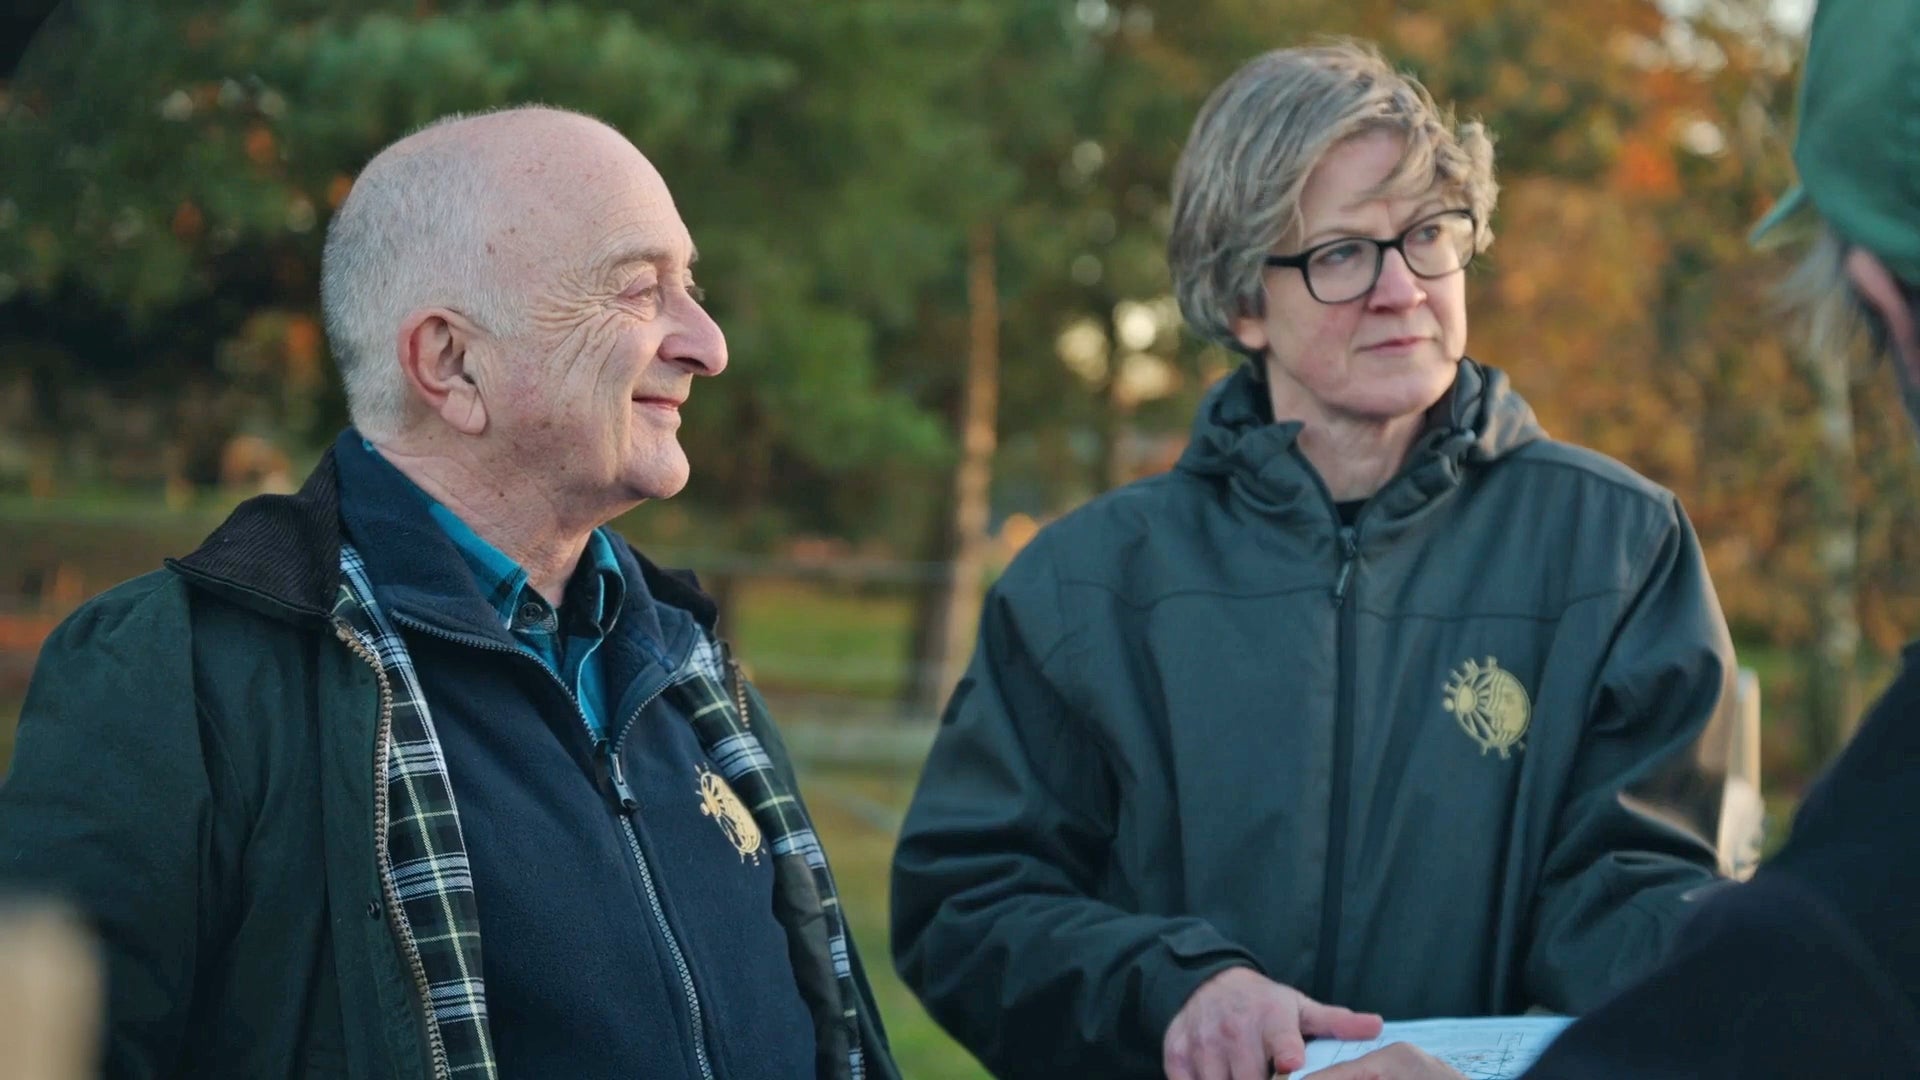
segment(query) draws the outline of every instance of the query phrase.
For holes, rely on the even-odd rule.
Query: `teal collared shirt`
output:
[[[610,707],[604,666],[598,655],[601,645],[614,628],[625,600],[626,583],[607,527],[593,530],[558,611],[531,585],[525,570],[395,468],[394,472],[414,488],[427,507],[429,514],[453,543],[469,567],[481,592],[518,643],[551,669],[577,701],[595,740],[604,739]],[[370,454],[392,468],[374,446],[367,444]]]

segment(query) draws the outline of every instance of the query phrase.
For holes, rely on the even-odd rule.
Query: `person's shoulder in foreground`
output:
[[[1911,823],[1920,803],[1920,646],[1910,646],[1905,667],[1829,774],[1807,795],[1788,844],[1747,883],[1716,896],[1687,927],[1673,958],[1655,974],[1569,1028],[1528,1076],[1579,1079],[1591,1077],[1920,1076],[1920,845],[1913,842]]]

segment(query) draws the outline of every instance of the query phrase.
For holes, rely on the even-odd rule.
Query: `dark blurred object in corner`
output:
[[[0,0],[0,78],[10,78],[23,56],[34,33],[59,5],[59,0]]]

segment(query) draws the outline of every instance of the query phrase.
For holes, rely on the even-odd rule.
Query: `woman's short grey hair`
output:
[[[451,142],[430,139],[379,154],[360,174],[329,224],[321,264],[321,301],[329,344],[341,372],[351,421],[369,438],[390,437],[405,428],[410,390],[396,357],[396,336],[405,315],[425,307],[445,307],[460,313],[492,334],[511,335],[520,319],[520,307],[499,280],[486,253],[491,209],[499,201],[489,171]],[[457,113],[420,128],[424,132],[463,118]]]
[[[1437,189],[1461,200],[1479,224],[1475,250],[1483,250],[1493,241],[1490,220],[1497,197],[1492,140],[1479,122],[1456,124],[1450,110],[1441,109],[1418,81],[1395,70],[1372,45],[1339,41],[1307,47],[1271,51],[1249,62],[1213,92],[1200,111],[1175,171],[1169,261],[1179,306],[1188,323],[1206,339],[1244,353],[1231,328],[1235,317],[1264,312],[1263,259],[1286,237],[1301,232],[1299,200],[1310,173],[1331,149],[1351,138],[1376,131],[1390,131],[1405,140],[1404,158],[1372,195],[1413,198]]]

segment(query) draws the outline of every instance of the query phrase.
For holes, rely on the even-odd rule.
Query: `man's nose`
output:
[[[668,359],[687,367],[696,375],[717,376],[727,367],[728,352],[724,335],[717,323],[704,308],[690,297],[683,297],[680,310],[676,314],[680,325],[661,346]]]

